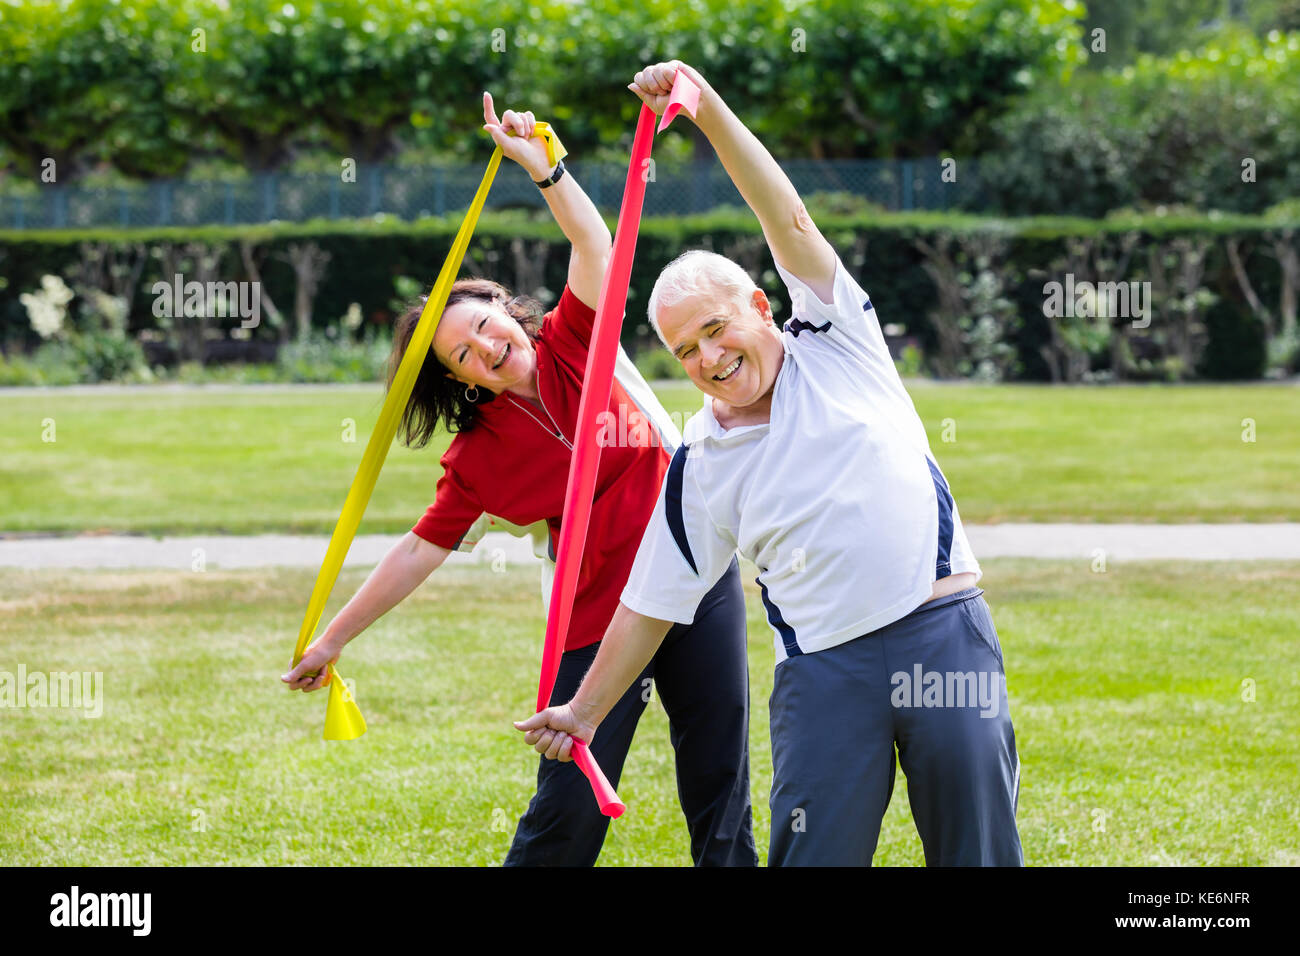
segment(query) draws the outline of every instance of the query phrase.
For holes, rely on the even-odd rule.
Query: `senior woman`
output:
[[[484,94],[485,128],[506,156],[520,164],[537,184],[572,247],[566,287],[552,312],[481,278],[454,284],[402,421],[407,445],[422,446],[441,423],[456,433],[446,454],[434,501],[284,679],[291,688],[314,692],[326,682],[325,664],[337,660],[344,645],[408,595],[456,549],[472,544],[487,515],[523,529],[543,521],[552,554],[559,530],[594,312],[611,245],[608,227],[562,161],[551,167],[531,112],[506,111],[498,122],[489,93]],[[748,763],[748,686],[743,595],[734,561],[702,599],[690,624],[677,625],[590,743],[593,756],[616,786],[653,678],[669,720],[681,803],[689,831],[691,857],[697,865],[757,865],[751,820]],[[616,608],[678,439],[651,390],[622,363],[608,407],[609,421],[628,422],[611,437],[606,433],[572,618],[552,699],[556,704],[574,696]],[[505,865],[592,865],[599,854],[608,826],[575,764],[540,759],[536,792],[518,825]],[[420,301],[398,320],[391,369],[401,360],[423,305]]]

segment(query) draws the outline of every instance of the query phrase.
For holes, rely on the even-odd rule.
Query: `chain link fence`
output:
[[[225,225],[371,217],[381,213],[407,220],[459,212],[468,206],[481,180],[483,167],[375,167],[360,171],[353,183],[331,174],[266,174],[230,182],[167,181],[108,189],[45,185],[35,194],[0,194],[0,228],[25,229]],[[977,161],[929,160],[796,160],[780,163],[803,198],[821,193],[859,197],[891,210],[983,209]],[[656,167],[645,198],[645,215],[688,215],[726,206],[743,206],[743,201],[721,164],[716,161]],[[616,215],[622,196],[627,167],[612,163],[576,162],[567,166],[602,212]],[[488,208],[542,208],[546,203],[540,192],[517,165],[504,161],[488,200]]]

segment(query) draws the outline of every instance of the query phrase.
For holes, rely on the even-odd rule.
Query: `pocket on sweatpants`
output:
[[[962,614],[973,636],[994,654],[1000,667],[1004,667],[1003,654],[988,605],[982,595],[960,602]]]

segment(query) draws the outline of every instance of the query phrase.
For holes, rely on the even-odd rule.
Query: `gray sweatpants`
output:
[[[926,604],[888,626],[833,648],[788,658],[777,666],[770,704],[773,760],[769,865],[870,865],[894,782],[896,753],[908,782],[908,797],[928,865],[1024,865],[1015,819],[1019,786],[1019,764],[1007,699],[1001,648],[982,589],[973,587]]]

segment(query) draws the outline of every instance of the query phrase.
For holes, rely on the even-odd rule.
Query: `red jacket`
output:
[[[553,553],[557,545],[572,450],[551,430],[547,412],[571,445],[574,441],[581,390],[595,313],[565,287],[556,309],[546,315],[537,341],[537,388],[545,410],[507,392],[480,406],[472,428],[457,434],[441,460],[445,472],[437,484],[436,499],[412,530],[419,537],[452,551],[483,512],[522,526],[547,520]],[[602,449],[591,516],[565,650],[572,650],[600,641],[616,609],[645,529],[654,509],[670,457],[662,442],[636,447],[606,446]],[[646,419],[616,380],[608,407],[614,421],[627,421],[627,434]]]

